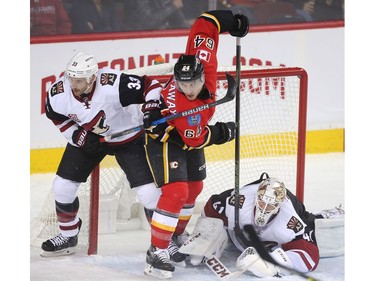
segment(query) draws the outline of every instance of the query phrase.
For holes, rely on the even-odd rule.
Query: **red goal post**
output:
[[[276,177],[283,181],[288,189],[295,193],[299,199],[303,202],[304,193],[305,154],[308,76],[304,68],[294,67],[242,67],[241,73],[240,94],[241,101],[240,140],[240,186],[244,185],[258,179],[262,172],[266,172],[271,176]],[[78,195],[81,203],[79,215],[83,221],[79,239],[81,247],[87,247],[88,254],[97,254],[98,236],[103,231],[100,207],[110,204],[109,210],[117,205],[117,210],[108,211],[116,214],[115,219],[104,219],[108,229],[109,220],[113,231],[143,227],[139,218],[143,216],[143,209],[133,191],[129,188],[126,178],[113,157],[106,157],[102,162],[93,172],[88,182],[80,186]],[[207,167],[207,178],[204,183],[204,188],[196,203],[196,213],[200,213],[205,202],[211,195],[234,187],[235,181],[234,141],[221,145],[215,145],[205,148]],[[172,76],[173,64],[164,64],[127,71],[139,75],[147,74],[164,83]],[[210,123],[235,121],[235,100],[227,103],[218,105],[214,116]],[[236,78],[235,67],[219,67],[217,89],[217,99],[221,98],[226,92],[227,84],[225,73],[228,72]],[[38,217],[39,222],[54,224],[57,219],[52,217],[55,210],[52,203],[44,209],[52,209],[47,215],[46,211]],[[46,234],[45,228],[38,237],[49,238],[59,232],[55,229],[57,224],[51,228],[56,232]]]

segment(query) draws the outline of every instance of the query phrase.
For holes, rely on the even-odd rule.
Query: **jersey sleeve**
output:
[[[141,104],[149,100],[160,100],[160,92],[162,88],[158,81],[148,76],[144,76],[130,75],[122,73],[120,77],[119,90],[120,102],[123,107],[133,104]]]
[[[207,89],[212,93],[216,93],[217,69],[218,64],[217,57],[217,51],[219,43],[219,34],[232,30],[235,26],[236,20],[234,17],[232,12],[228,10],[219,10],[215,11],[204,12],[194,23],[191,29],[186,46],[186,54],[195,55],[201,60],[204,66],[205,82]]]
[[[204,216],[209,217],[217,218],[222,220],[226,228],[228,225],[228,218],[226,215],[226,204],[227,198],[231,196],[233,189],[231,189],[223,192],[219,194],[215,194],[210,197],[206,203],[204,207],[203,212]]]
[[[61,80],[52,85],[47,94],[45,102],[45,107],[46,117],[52,121],[52,122],[69,143],[76,146],[72,140],[72,135],[74,131],[78,128],[78,124],[73,121],[67,116],[63,114],[58,112],[54,108],[54,104],[59,101],[59,97],[55,95],[64,94],[64,86]]]
[[[313,214],[307,211],[303,203],[300,201],[298,199],[294,194],[287,189],[287,195],[289,198],[296,212],[301,218],[304,222],[308,224],[313,223],[316,218],[317,217]]]

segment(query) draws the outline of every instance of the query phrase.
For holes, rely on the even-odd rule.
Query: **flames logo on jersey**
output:
[[[116,81],[117,75],[112,73],[103,73],[102,75],[101,73],[100,81],[101,85],[109,85],[113,86],[115,81]]]
[[[239,208],[243,209],[242,208],[245,200],[245,196],[243,195],[239,195]],[[228,203],[230,205],[235,206],[235,195],[233,195],[229,198]]]
[[[292,216],[290,220],[289,220],[287,224],[287,228],[292,230],[296,233],[297,233],[302,230],[303,226],[303,224],[294,216]]]
[[[52,97],[55,95],[59,94],[64,92],[63,82],[61,81],[59,81],[59,82],[52,86],[52,87],[50,92]]]

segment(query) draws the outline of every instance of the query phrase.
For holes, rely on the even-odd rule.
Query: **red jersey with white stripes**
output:
[[[219,41],[220,23],[212,14],[204,13],[201,17],[197,19],[192,27],[188,40],[185,54],[191,55],[195,55],[200,59],[204,66],[205,84],[202,91],[195,100],[189,100],[183,93],[179,91],[173,78],[168,83],[162,91],[163,98],[171,114],[180,112],[210,103],[216,100],[215,91],[216,93],[217,71],[217,50]],[[204,145],[207,141],[208,130],[205,128],[215,112],[215,108],[213,107],[185,117],[178,118],[168,123],[176,128],[184,143],[191,147],[198,147]]]

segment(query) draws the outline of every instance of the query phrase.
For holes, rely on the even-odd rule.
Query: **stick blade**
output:
[[[228,73],[226,73],[226,77],[228,85],[228,88],[227,93],[225,97],[225,99],[229,101],[229,100],[233,100],[236,94],[236,88],[237,90],[236,81],[233,76],[232,76]]]

